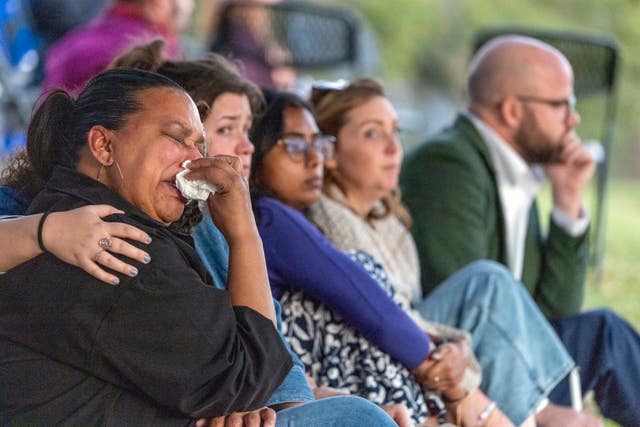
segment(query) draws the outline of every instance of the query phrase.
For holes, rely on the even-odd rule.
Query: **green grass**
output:
[[[630,322],[636,329],[640,329],[640,276],[639,272],[640,252],[640,181],[614,181],[610,184],[606,228],[606,239],[603,280],[601,284],[595,284],[590,280],[587,289],[585,308],[598,307],[602,306],[612,308]]]

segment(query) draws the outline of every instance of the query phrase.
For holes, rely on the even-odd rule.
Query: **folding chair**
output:
[[[617,101],[616,80],[620,56],[620,50],[616,41],[609,37],[592,35],[574,32],[536,30],[523,28],[497,28],[484,30],[476,35],[473,47],[474,52],[491,39],[499,35],[516,34],[533,37],[554,46],[566,56],[574,69],[574,90],[578,100],[599,97],[604,104],[600,138],[599,142],[605,155],[599,160],[596,176],[596,187],[593,213],[592,242],[590,260],[595,272],[595,283],[601,283],[602,275],[602,264],[605,246],[606,195],[610,164],[610,160]]]

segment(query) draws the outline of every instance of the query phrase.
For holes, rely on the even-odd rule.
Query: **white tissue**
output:
[[[181,192],[184,197],[189,200],[195,200],[206,201],[210,195],[215,194],[216,190],[215,186],[204,180],[200,180],[190,181],[183,177],[190,171],[187,167],[190,161],[188,161],[183,162],[181,166],[186,169],[176,174],[176,186]]]

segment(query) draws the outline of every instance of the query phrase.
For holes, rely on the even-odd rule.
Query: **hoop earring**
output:
[[[105,165],[101,164],[97,174],[96,179],[97,181],[101,181],[100,180],[101,173],[104,168],[104,166]]]
[[[117,160],[114,160],[116,166],[121,177],[121,180],[125,181],[124,180],[124,176],[122,171]]]

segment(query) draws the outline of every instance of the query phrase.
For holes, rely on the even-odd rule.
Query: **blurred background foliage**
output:
[[[364,0],[343,0],[338,3],[356,9],[373,30],[379,46],[380,66],[377,72],[399,96],[399,106],[404,101],[424,112],[424,120],[429,120],[429,105],[424,97],[433,96],[447,98],[459,109],[464,101],[464,79],[474,37],[479,30],[500,27],[519,27],[558,31],[572,31],[612,37],[620,44],[622,60],[618,72],[618,117],[614,132],[614,146],[612,174],[619,177],[640,177],[640,122],[638,118],[640,91],[640,2],[636,0],[523,0],[516,1],[498,0],[396,0],[392,2]],[[598,138],[600,134],[592,134],[600,125],[602,114],[601,106],[579,100],[578,107],[584,118],[579,130],[587,138]],[[434,117],[434,129],[450,118]]]

